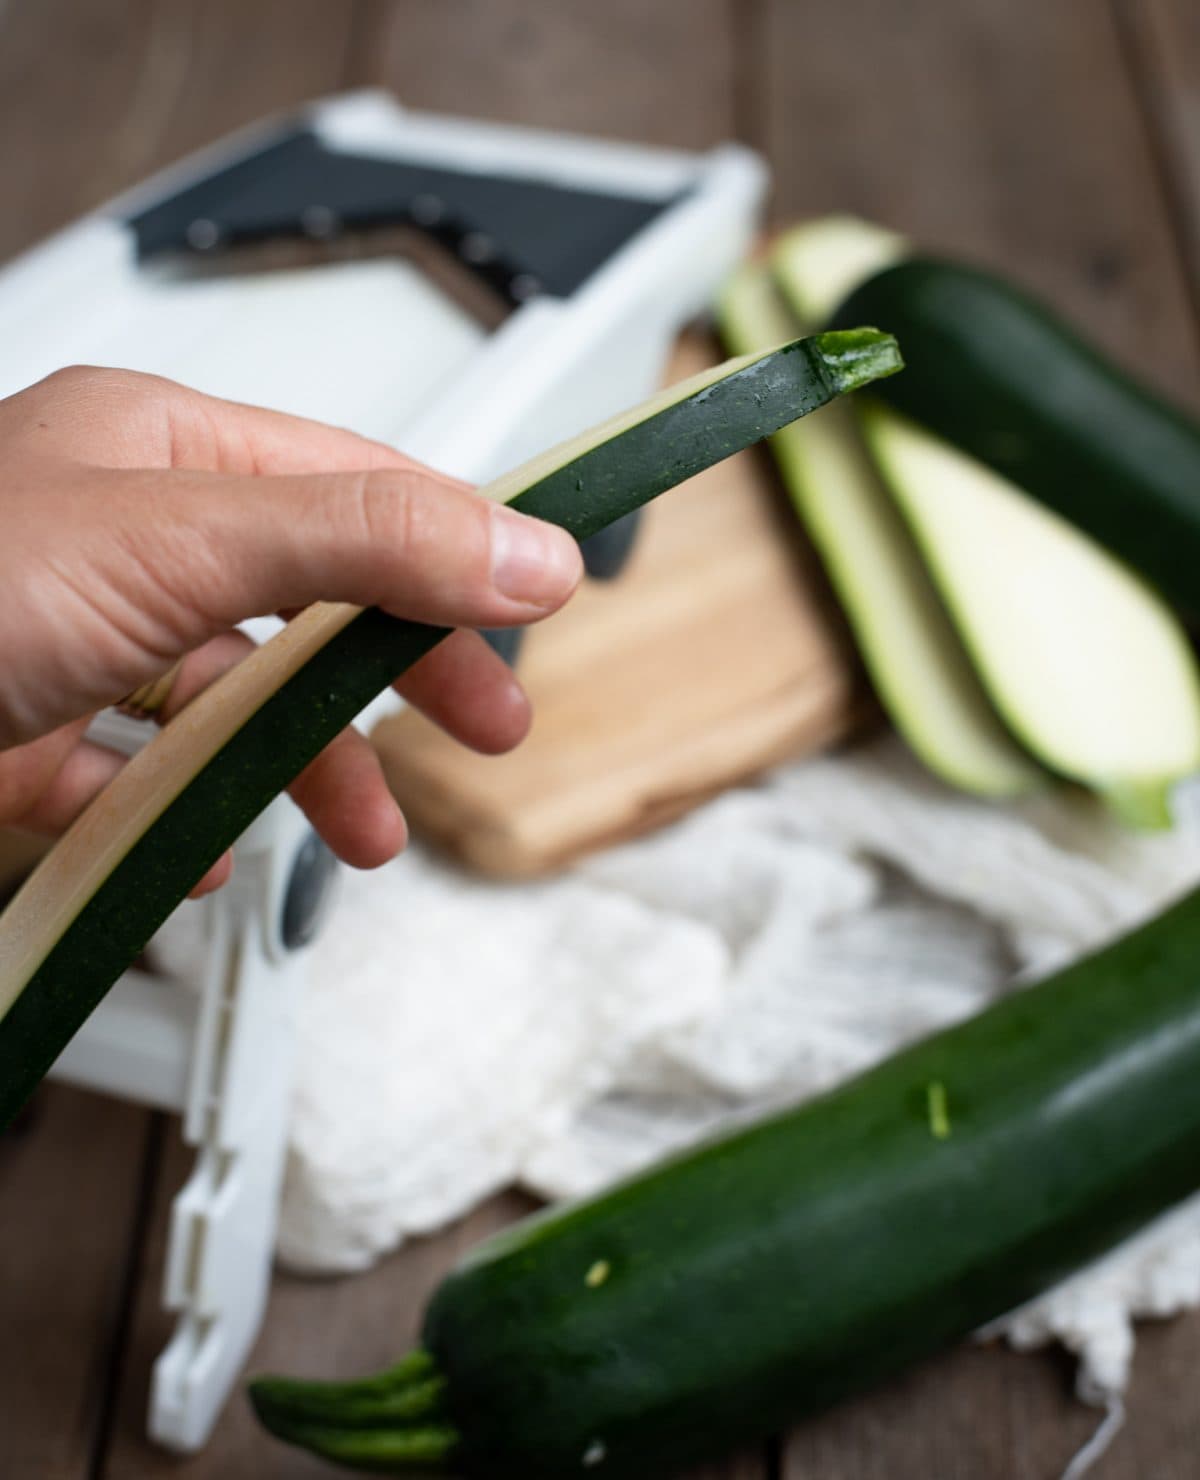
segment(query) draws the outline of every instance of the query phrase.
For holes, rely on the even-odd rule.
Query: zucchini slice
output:
[[[878,273],[854,289],[834,319],[878,323],[900,336],[910,368],[898,390],[883,395],[898,410],[972,456],[1085,531],[1143,573],[1192,624],[1200,620],[1200,422],[1131,379],[1045,307],[997,276],[957,264],[914,257]]]
[[[975,674],[909,532],[870,463],[846,407],[833,407],[821,418],[784,427],[770,439],[771,449],[798,515],[819,552],[849,622],[879,698],[907,743],[933,772],[963,790],[987,797],[1007,797],[1032,791],[1047,779],[1009,737]],[[719,299],[718,318],[723,341],[730,352],[745,353],[797,332],[797,319],[780,297],[766,266],[746,264],[733,275]],[[835,278],[836,259],[824,262],[806,302],[823,309],[828,292],[839,292],[845,280]],[[861,263],[863,250],[850,256]]]
[[[262,1378],[249,1389],[260,1420],[276,1435],[351,1466],[519,1480],[559,1480],[590,1471],[617,1479],[664,1477],[769,1434],[974,1331],[1080,1268],[1200,1186],[1200,891],[1133,935],[911,1048],[818,1099],[688,1152],[590,1201],[549,1211],[499,1234],[473,1252],[436,1290],[423,1322],[423,1350],[377,1379],[329,1385]]]
[[[443,637],[447,631],[389,617],[379,610],[319,603],[200,696],[133,759],[55,847],[0,916],[0,1127],[7,1123],[102,996],[199,878],[260,812],[367,703]],[[485,488],[483,494],[560,525],[582,540],[686,478],[844,393],[901,367],[893,338],[867,329],[813,336],[713,367],[534,459]]]

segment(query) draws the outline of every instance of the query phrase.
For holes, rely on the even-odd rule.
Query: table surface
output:
[[[1096,339],[1179,398],[1200,405],[1200,6],[1191,0],[844,0],[820,7],[795,0],[567,0],[83,0],[0,0],[0,260],[161,165],[269,110],[358,84],[385,85],[413,105],[686,147],[738,136],[766,153],[775,171],[775,220],[840,209],[882,218],[934,247],[1009,269],[1085,325]],[[241,1480],[326,1474],[311,1460],[265,1441],[235,1401],[204,1454],[182,1461],[154,1451],[142,1437],[148,1370],[168,1331],[158,1300],[168,1205],[189,1164],[172,1119],[79,1091],[54,1086],[42,1091],[21,1127],[0,1141],[0,1470],[20,1480]],[[1096,1416],[1073,1402],[1067,1359],[966,1346],[741,1458],[703,1471],[703,1480],[1050,1480],[1092,1430]],[[499,1199],[444,1236],[411,1245],[365,1276],[321,1283],[279,1276],[253,1365],[348,1373],[384,1364],[412,1339],[423,1298],[462,1247],[527,1206],[514,1195]],[[1142,1328],[1127,1428],[1094,1473],[1098,1480],[1194,1478],[1200,1451],[1200,1315]]]

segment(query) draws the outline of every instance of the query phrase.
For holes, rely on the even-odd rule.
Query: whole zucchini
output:
[[[422,1349],[382,1376],[338,1385],[262,1378],[250,1386],[257,1415],[276,1434],[349,1466],[390,1471],[444,1471],[478,1477],[665,1476],[683,1466],[771,1432],[980,1327],[1095,1257],[1200,1185],[1200,891],[1112,946],[908,1050],[817,1100],[692,1151],[591,1201],[548,1212],[491,1238],[440,1286],[426,1312]]]
[[[1194,624],[1200,614],[1200,423],[1129,377],[1042,305],[1000,278],[981,270],[916,256],[883,270],[852,291],[834,320],[877,323],[897,335],[904,347],[908,373],[880,391],[881,397],[927,429],[936,432],[1090,534],[1144,574]]]

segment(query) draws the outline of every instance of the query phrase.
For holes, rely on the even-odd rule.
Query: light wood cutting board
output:
[[[506,757],[482,757],[460,747],[413,710],[384,720],[372,734],[392,787],[416,834],[431,839],[469,866],[499,877],[543,874],[598,846],[632,837],[683,813],[722,789],[784,759],[815,751],[844,737],[869,710],[846,633],[763,449],[755,448],[728,460],[654,502],[643,516],[633,558],[615,583],[588,582],[563,612],[527,631],[517,670],[535,705],[534,728],[525,743]],[[716,360],[716,347],[705,336],[683,337],[668,375],[673,381]]]

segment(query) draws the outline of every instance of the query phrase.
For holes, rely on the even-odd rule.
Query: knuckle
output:
[[[378,546],[392,550],[406,563],[445,562],[471,543],[473,526],[481,523],[487,512],[476,500],[456,489],[439,486],[420,469],[378,469],[362,473],[357,486],[359,515],[366,538]]]
[[[57,369],[29,388],[26,394],[37,401],[60,402],[71,404],[89,400],[102,391],[107,377],[119,373],[84,364],[72,364]]]
[[[407,546],[411,523],[413,494],[402,476],[393,471],[368,470],[358,476],[356,482],[356,511],[364,538],[372,548],[388,549],[396,545]]]
[[[94,377],[102,376],[105,372],[97,367],[81,364],[72,364],[60,368],[47,375],[40,383],[41,387],[54,390],[72,390],[81,385],[90,383]]]
[[[54,371],[33,389],[74,401],[83,401],[105,405],[134,403],[141,404],[160,399],[165,395],[171,383],[160,377],[130,370],[72,364]]]

